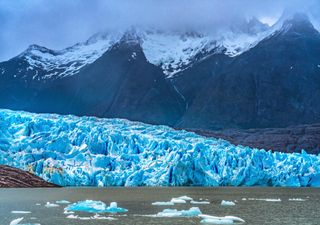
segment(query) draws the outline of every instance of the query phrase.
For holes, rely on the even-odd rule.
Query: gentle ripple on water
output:
[[[128,225],[161,225],[165,224],[176,225],[200,224],[200,218],[159,218],[140,216],[141,215],[153,215],[161,211],[166,208],[174,208],[179,210],[186,209],[195,206],[199,207],[203,213],[211,215],[220,216],[232,215],[240,217],[248,222],[245,224],[295,225],[320,225],[320,189],[306,188],[233,188],[229,187],[211,188],[190,187],[170,188],[145,188],[75,188],[41,189],[0,189],[0,225],[9,225],[10,221],[19,217],[24,217],[23,223],[39,223],[43,225],[100,225],[105,224]],[[121,207],[127,208],[130,212],[114,215],[118,220],[113,221],[103,220],[80,220],[66,219],[67,215],[63,214],[63,208],[67,205],[61,205],[60,207],[48,208],[44,207],[45,202],[54,202],[58,200],[66,200],[73,202],[87,199],[98,200],[108,203],[115,201]],[[183,195],[191,196],[195,201],[208,199],[212,204],[206,205],[178,204],[172,206],[151,206],[152,202],[161,201],[168,201],[174,197],[184,196]],[[237,201],[236,206],[232,206],[228,207],[219,205],[222,200],[228,200]],[[276,199],[281,198],[280,202],[275,201],[249,200],[249,198],[262,199],[269,198]],[[31,214],[12,214],[11,211],[31,211]],[[306,199],[306,201],[289,201],[289,199],[299,199],[297,198]],[[90,216],[90,213],[76,213],[81,216]],[[41,206],[35,204],[41,202]],[[246,197],[248,200],[241,200]],[[108,213],[103,216],[110,216]]]

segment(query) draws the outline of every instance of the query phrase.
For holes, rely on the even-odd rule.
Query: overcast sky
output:
[[[236,21],[241,17],[249,18],[254,16],[266,22],[271,23],[280,16],[284,9],[304,11],[309,13],[313,16],[317,18],[320,11],[320,0],[0,0],[0,61],[6,60],[22,52],[29,45],[34,43],[54,49],[61,49],[77,42],[83,41],[96,32],[109,29],[124,29],[131,26],[145,26],[166,29],[178,29],[197,28],[214,29],[218,27],[228,26]]]

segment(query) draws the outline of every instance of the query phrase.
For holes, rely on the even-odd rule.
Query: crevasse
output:
[[[312,155],[305,152],[292,154],[274,152],[233,145],[224,140],[203,137],[190,132],[180,131],[164,126],[156,126],[120,119],[101,119],[92,117],[61,116],[53,114],[36,114],[4,110],[0,110],[0,163],[30,171],[50,182],[65,186],[78,186],[83,185],[98,186],[139,186],[143,185],[152,186],[202,185],[203,186],[320,186],[320,156]]]

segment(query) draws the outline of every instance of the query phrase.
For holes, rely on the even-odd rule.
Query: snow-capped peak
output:
[[[43,70],[47,73],[44,77],[38,78],[35,75],[34,79],[44,79],[58,76],[59,77],[64,77],[73,75],[77,73],[80,69],[89,64],[93,62],[97,59],[110,48],[113,44],[119,40],[120,36],[119,34],[105,34],[97,34],[92,37],[87,41],[62,50],[57,51],[48,49],[37,45],[31,45],[20,55],[18,57],[22,58],[28,62],[30,66],[29,70],[35,70],[39,69]]]
[[[247,21],[242,21],[236,26],[215,33],[207,32],[196,32],[194,31],[182,33],[176,32],[170,32],[152,31],[146,32],[143,36],[142,48],[149,62],[161,67],[168,78],[172,77],[177,73],[189,67],[195,62],[213,54],[223,53],[231,57],[237,56],[238,55],[252,47],[259,37],[260,33],[263,33],[268,27],[257,20],[253,19]]]
[[[272,32],[285,33],[291,29],[291,28],[308,29],[314,29],[314,27],[307,14],[299,12],[293,12],[285,11],[276,23],[270,29]]]
[[[85,42],[77,44],[71,47],[58,51],[52,50],[36,45],[32,45],[24,52],[19,56],[29,63],[29,70],[34,70],[35,74],[34,79],[40,79],[70,76],[79,72],[81,68],[93,62],[101,56],[116,43],[133,43],[141,46],[146,57],[149,62],[162,68],[165,75],[169,78],[191,66],[196,62],[205,58],[213,54],[224,54],[230,57],[234,57],[239,55],[255,46],[262,40],[282,31],[283,32],[291,28],[295,24],[303,24],[308,26],[312,26],[307,16],[298,13],[284,13],[277,23],[270,27],[255,18],[239,20],[239,22],[230,27],[214,32],[202,32],[191,30],[183,32],[179,31],[167,31],[152,29],[146,29],[130,28],[125,32],[121,31],[101,32],[94,35]],[[39,77],[36,69],[41,69],[45,75]]]

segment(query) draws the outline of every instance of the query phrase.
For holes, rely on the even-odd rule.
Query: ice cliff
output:
[[[119,119],[101,119],[93,117],[60,116],[53,114],[36,114],[4,110],[0,110],[0,164],[4,164],[30,171],[47,180],[59,185],[126,186],[137,186],[144,185],[153,186],[160,185],[165,186],[188,185],[219,186],[320,186],[320,156],[312,155],[303,152],[299,154],[288,154],[255,149],[241,146],[235,146],[224,140],[211,138],[205,138],[190,132],[175,130],[165,126],[155,126]]]

